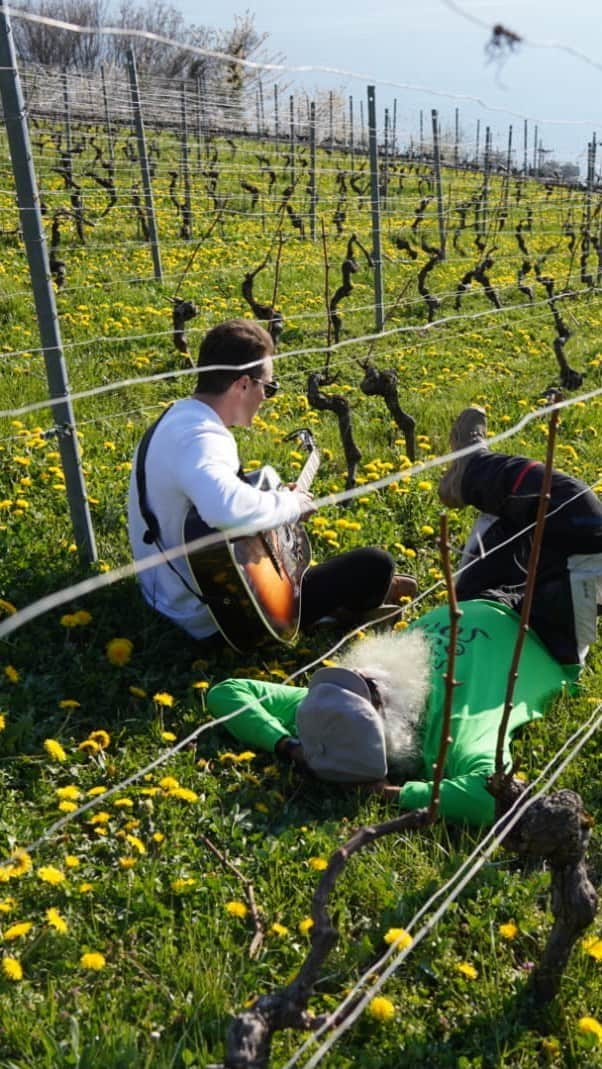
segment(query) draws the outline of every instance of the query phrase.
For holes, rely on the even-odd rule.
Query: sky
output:
[[[595,132],[602,136],[602,23],[599,0],[498,0],[415,0],[410,4],[401,0],[328,0],[304,0],[296,4],[286,0],[255,0],[249,8],[258,30],[270,33],[264,52],[294,66],[329,66],[356,72],[366,77],[327,76],[312,72],[282,76],[311,95],[317,87],[339,90],[357,100],[366,98],[366,84],[375,83],[380,125],[383,112],[397,98],[398,130],[418,135],[420,109],[430,125],[430,108],[437,107],[443,125],[453,129],[456,107],[459,111],[460,128],[466,142],[474,144],[477,117],[492,129],[493,143],[501,148],[507,144],[508,124],[513,123],[513,141],[522,159],[523,118],[529,118],[530,157],[535,122],[544,148],[557,158],[585,164],[587,143]],[[201,7],[196,0],[172,0],[190,22],[224,28],[247,9],[235,0],[204,0]],[[500,62],[488,62],[484,49],[491,33],[472,19],[482,20],[489,28],[498,23],[526,40]],[[553,47],[544,47],[545,42],[555,42],[585,54],[593,64]],[[426,91],[394,87],[390,83],[424,87]],[[466,97],[478,97],[487,108],[470,102]]]

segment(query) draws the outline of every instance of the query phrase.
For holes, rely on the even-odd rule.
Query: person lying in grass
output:
[[[292,687],[248,679],[228,679],[209,690],[208,709],[216,718],[242,710],[226,723],[227,731],[249,746],[276,752],[327,781],[364,784],[408,810],[429,805],[432,789],[430,777],[438,750],[444,705],[450,619],[447,606],[426,613],[404,631],[373,636],[356,642],[336,667],[316,670],[307,687]],[[486,789],[487,778],[494,770],[498,728],[504,705],[508,673],[517,636],[533,527],[541,487],[544,465],[526,458],[492,453],[487,449],[485,411],[475,407],[462,411],[451,431],[452,449],[476,446],[471,454],[454,460],[439,483],[439,496],[448,507],[476,506],[481,513],[468,540],[456,589],[462,612],[457,643],[450,743],[441,786],[440,811],[449,820],[487,826],[494,818],[494,800]],[[537,575],[533,607],[517,679],[504,754],[505,768],[510,766],[509,741],[519,727],[542,716],[549,701],[575,682],[596,632],[596,618],[602,597],[602,506],[594,493],[578,480],[554,471]]]

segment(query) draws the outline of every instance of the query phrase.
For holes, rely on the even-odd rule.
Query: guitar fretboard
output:
[[[311,485],[319,467],[320,461],[320,455],[319,450],[314,448],[310,454],[296,482],[297,490],[307,491]]]

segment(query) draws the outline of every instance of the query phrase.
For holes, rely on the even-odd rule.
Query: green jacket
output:
[[[451,736],[441,786],[440,811],[447,819],[479,825],[491,824],[494,814],[494,802],[484,785],[494,769],[498,727],[503,709],[509,668],[519,628],[519,616],[509,608],[494,601],[474,600],[460,604],[462,614],[457,642],[455,676],[458,683],[453,692]],[[250,679],[230,679],[213,687],[208,694],[208,709],[213,716],[221,717],[248,706],[226,723],[231,735],[252,747],[272,751],[280,738],[296,735],[296,711],[308,688],[287,686]],[[410,626],[427,634],[431,649],[431,685],[425,713],[422,742],[425,779],[407,782],[400,788],[399,801],[401,809],[413,809],[429,805],[432,789],[431,775],[438,751],[445,695],[445,679],[450,620],[448,607],[440,607],[424,615]],[[528,632],[523,649],[504,752],[506,768],[510,763],[509,740],[517,728],[542,716],[548,702],[577,677],[580,666],[560,666],[533,632]]]

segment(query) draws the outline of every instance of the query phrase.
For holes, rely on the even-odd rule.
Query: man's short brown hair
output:
[[[196,387],[197,392],[217,395],[226,392],[230,385],[244,374],[260,375],[263,360],[274,353],[273,340],[268,332],[254,321],[245,319],[232,319],[219,324],[208,331],[201,344],[197,364],[198,368],[215,365],[226,365],[233,370],[200,371]]]

